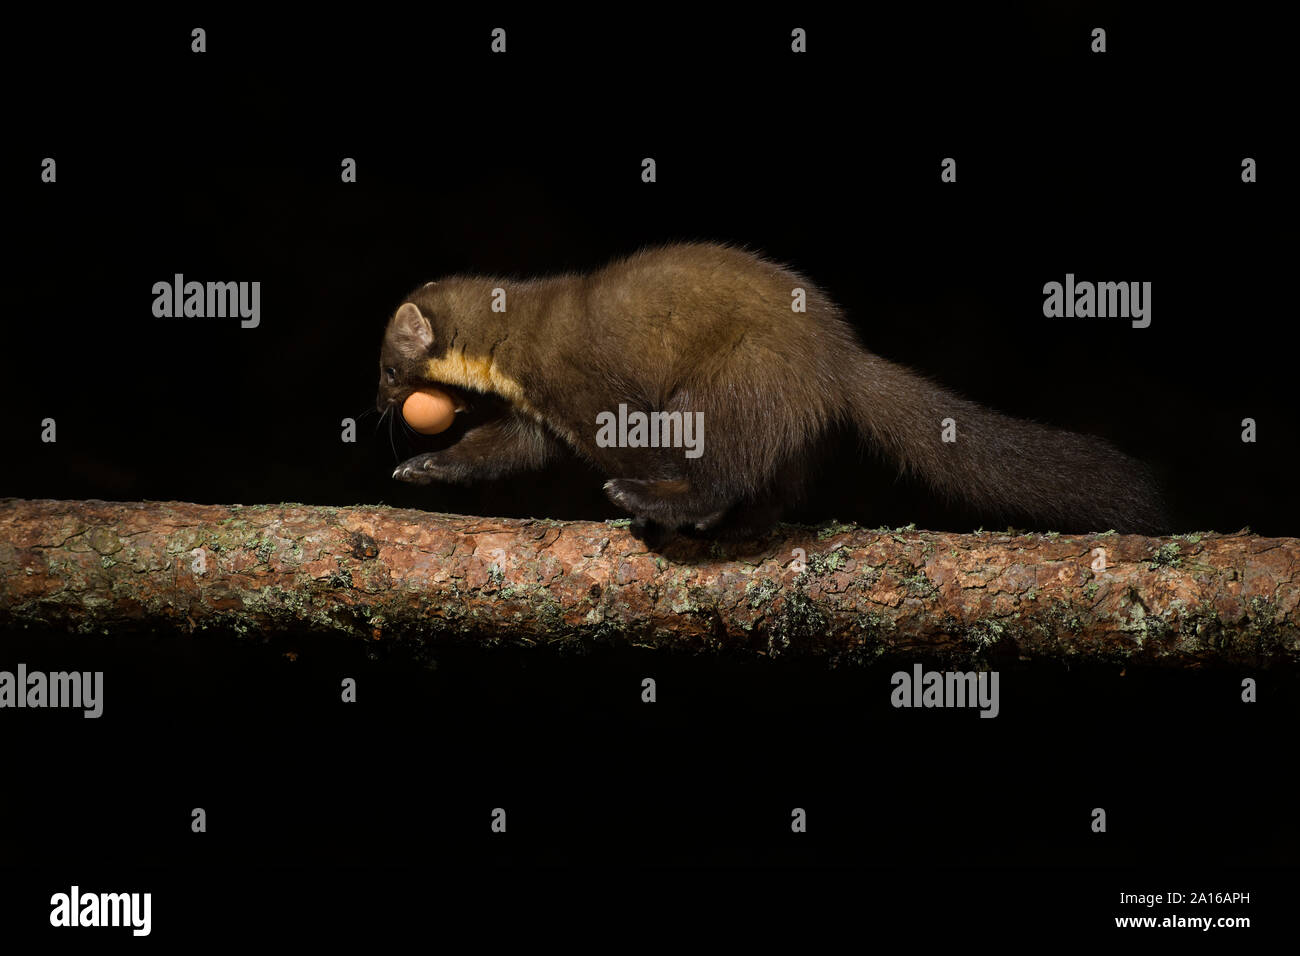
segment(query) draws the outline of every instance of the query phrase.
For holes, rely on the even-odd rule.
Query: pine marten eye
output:
[[[396,382],[396,369],[391,367],[387,367],[383,370],[388,384],[393,386]]]

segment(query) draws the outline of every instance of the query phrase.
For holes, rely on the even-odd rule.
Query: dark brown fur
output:
[[[742,535],[764,531],[803,490],[822,444],[837,426],[853,426],[903,468],[918,474],[942,495],[970,503],[991,518],[1025,517],[1045,527],[1143,532],[1162,530],[1158,491],[1141,465],[1100,440],[1001,415],[950,393],[922,376],[865,351],[830,299],[797,273],[743,250],[717,244],[689,243],[643,251],[592,273],[531,280],[455,277],[417,289],[390,322],[382,348],[379,408],[387,411],[421,384],[452,386],[472,404],[476,395],[495,395],[494,412],[477,425],[469,412],[463,437],[448,448],[405,461],[393,474],[406,481],[472,481],[542,466],[567,450],[580,454],[611,478],[604,487],[612,500],[635,516],[635,528],[646,538],[677,530]],[[703,456],[688,459],[681,448],[598,447],[597,414],[616,411],[620,402],[640,411],[704,412]],[[941,442],[941,420],[956,419],[957,442]],[[506,291],[507,312],[491,312],[493,288]],[[807,312],[793,312],[791,292],[806,289]]]

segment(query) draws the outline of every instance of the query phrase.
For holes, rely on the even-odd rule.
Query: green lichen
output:
[[[768,633],[768,654],[774,658],[793,646],[807,642],[815,642],[823,639],[828,629],[828,622],[825,614],[816,603],[800,588],[787,593],[780,611],[771,622]]]
[[[759,581],[751,580],[746,584],[745,591],[750,609],[757,609],[770,602],[780,591],[779,584],[765,578]]]
[[[1150,614],[1136,591],[1130,587],[1128,604],[1130,612],[1130,617],[1119,624],[1119,630],[1132,634],[1137,647],[1142,648],[1148,640],[1158,641],[1168,636],[1173,629],[1170,624],[1158,615]]]
[[[1095,600],[1096,596],[1099,592],[1100,588],[1098,584],[1093,582],[1084,586],[1082,590],[1085,596],[1090,602]]]
[[[923,572],[918,570],[912,573],[900,576],[909,593],[914,597],[925,598],[938,593],[938,587]]]
[[[1074,605],[1058,600],[1052,602],[1050,606],[1035,613],[1031,627],[1041,639],[1055,640],[1062,630],[1077,634],[1083,629],[1083,621]]]
[[[491,585],[499,589],[502,585],[504,580],[504,570],[494,563],[489,565],[488,572],[488,580]]]
[[[847,555],[843,549],[837,548],[825,555],[818,553],[809,556],[807,562],[807,570],[816,575],[839,572],[848,560]]]
[[[876,611],[868,611],[857,616],[855,626],[866,633],[877,633],[883,631],[894,630],[896,623],[893,617],[882,614]]]
[[[1149,561],[1150,567],[1177,567],[1181,566],[1180,547],[1176,542],[1170,541],[1156,549]]]
[[[833,520],[817,529],[816,535],[818,540],[823,541],[840,534],[850,532],[857,529],[857,525],[853,523],[843,523]]]
[[[888,634],[897,626],[892,618],[874,611],[869,611],[855,616],[854,628],[859,634],[858,638],[850,644],[838,646],[828,650],[827,663],[829,667],[834,668],[844,665],[856,665],[865,666],[871,664],[890,651]]]
[[[539,601],[537,608],[537,615],[546,629],[552,631],[559,631],[563,625],[563,608],[546,591],[546,596]]]
[[[966,628],[966,637],[974,646],[975,653],[979,654],[984,652],[997,643],[1008,633],[1008,627],[998,620],[992,619],[982,619],[975,622]]]
[[[1283,639],[1283,627],[1279,625],[1278,618],[1282,616],[1276,604],[1267,598],[1257,596],[1250,599],[1245,631],[1261,649],[1268,648]]]

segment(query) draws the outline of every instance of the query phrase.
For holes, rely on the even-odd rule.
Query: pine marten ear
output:
[[[388,333],[392,344],[400,354],[408,358],[417,359],[426,356],[433,343],[433,332],[429,321],[414,304],[407,302],[400,307],[391,321]]]

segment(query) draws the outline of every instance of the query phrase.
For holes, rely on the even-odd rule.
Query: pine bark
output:
[[[1111,534],[949,533],[830,524],[819,528],[784,525],[762,540],[731,545],[682,540],[655,554],[629,533],[624,523],[481,518],[379,507],[255,506],[0,499],[0,626],[95,633],[121,629],[180,632],[220,629],[258,635],[341,632],[375,640],[511,642],[574,647],[599,641],[697,652],[730,650],[768,656],[811,653],[840,662],[923,655],[978,661],[1013,654],[1025,659],[1097,660],[1195,667],[1210,663],[1255,666],[1300,661],[1300,539],[1208,533],[1161,538]]]

